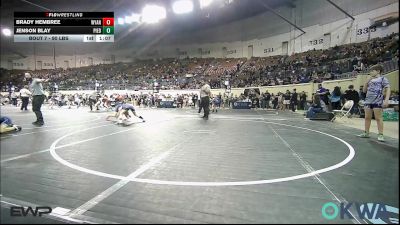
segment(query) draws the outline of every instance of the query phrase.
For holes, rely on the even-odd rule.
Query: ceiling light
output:
[[[131,16],[125,16],[125,23],[129,24],[133,23],[133,18],[132,20]]]
[[[124,18],[118,18],[118,23],[119,25],[123,25],[125,22]]]
[[[213,1],[214,0],[199,0],[200,2],[200,8],[204,8],[210,5]]]
[[[5,36],[11,36],[11,32],[12,33],[10,29],[8,28],[4,28],[3,27],[2,32]]]
[[[131,18],[133,22],[140,23],[141,21],[141,15],[139,14],[132,13]]]
[[[190,0],[178,0],[174,2],[172,6],[174,13],[179,14],[189,13],[193,11],[193,2]]]
[[[166,12],[165,8],[160,6],[154,5],[147,5],[143,8],[142,13],[142,22],[149,23],[156,23],[160,21],[161,20],[166,18]]]

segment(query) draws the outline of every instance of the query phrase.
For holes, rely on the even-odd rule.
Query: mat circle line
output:
[[[50,147],[50,153],[53,158],[60,163],[66,166],[76,170],[90,174],[114,179],[123,180],[127,180],[135,182],[144,183],[163,185],[188,186],[203,186],[207,187],[214,186],[242,186],[249,185],[268,184],[284,182],[296,180],[314,176],[331,171],[335,170],[346,165],[354,158],[355,154],[355,150],[350,144],[338,137],[319,131],[307,128],[285,124],[278,123],[266,121],[253,121],[253,122],[278,125],[301,129],[310,131],[328,136],[340,141],[341,142],[346,145],[349,150],[349,155],[342,161],[334,165],[307,173],[298,175],[280,178],[270,179],[264,180],[244,181],[222,182],[195,182],[177,181],[159,180],[153,179],[131,178],[123,176],[112,174],[102,172],[89,169],[73,164],[65,160],[59,156],[56,152],[56,145],[63,139],[74,134],[81,132],[82,131],[76,131],[65,135],[61,137],[54,141]],[[131,128],[126,131],[132,130]],[[124,132],[118,132],[119,134]],[[88,139],[89,142],[92,139]],[[86,142],[82,141],[78,143]]]

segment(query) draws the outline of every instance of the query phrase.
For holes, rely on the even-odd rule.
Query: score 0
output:
[[[103,18],[103,34],[114,34],[114,18]]]
[[[103,18],[103,24],[101,25],[106,26],[114,26],[114,18]]]

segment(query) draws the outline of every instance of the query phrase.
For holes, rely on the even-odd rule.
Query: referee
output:
[[[204,110],[204,116],[201,118],[208,119],[210,108],[209,110],[210,103],[211,87],[204,81],[203,80],[203,85],[200,90],[201,105],[200,105]]]
[[[45,99],[45,92],[44,94],[42,83],[48,81],[48,79],[42,79],[36,78],[32,79],[31,75],[29,73],[25,73],[25,76],[26,80],[30,82],[32,93],[32,110],[35,114],[37,118],[35,122],[31,123],[34,125],[38,126],[42,126],[44,125],[44,121],[43,116],[40,110],[43,103]]]

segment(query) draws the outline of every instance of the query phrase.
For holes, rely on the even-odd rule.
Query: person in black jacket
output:
[[[198,97],[196,93],[194,96],[193,94],[192,101],[194,105],[194,109],[196,106],[196,102],[198,101]]]
[[[296,89],[293,89],[293,92],[290,99],[290,107],[294,113],[296,111],[298,103],[298,92],[297,94]]]
[[[305,110],[305,106],[307,101],[307,96],[305,92],[303,90],[300,94],[300,102],[299,106],[300,110]]]
[[[365,94],[363,90],[364,86],[362,85],[360,86],[359,95],[359,99],[361,100],[365,100],[366,96],[366,92]]]
[[[277,109],[278,101],[278,93],[276,96],[272,93],[271,97],[273,106],[273,109]]]
[[[355,110],[356,111],[358,109],[358,105],[360,100],[360,96],[358,92],[355,90],[353,85],[349,85],[348,90],[346,90],[344,96],[345,100],[353,100],[354,102],[354,104],[350,112],[352,116]]]
[[[270,106],[271,95],[268,91],[268,89],[265,94],[265,104],[267,109],[271,107]]]

